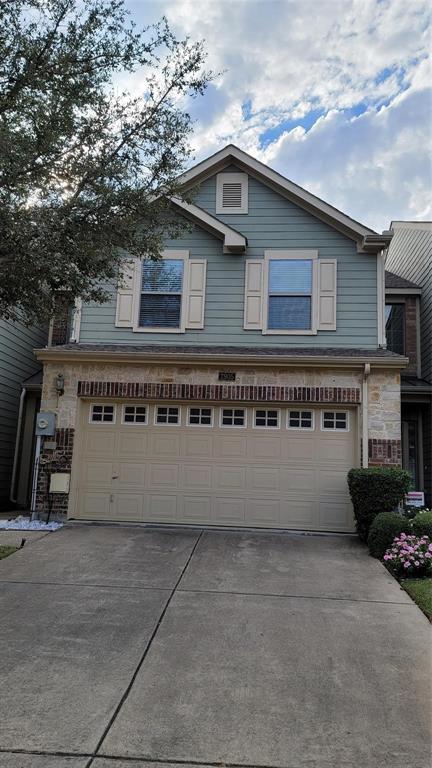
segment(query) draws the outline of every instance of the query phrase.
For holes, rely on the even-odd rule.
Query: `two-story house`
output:
[[[401,464],[400,401],[400,372],[407,358],[385,349],[385,294],[384,261],[392,233],[375,233],[230,144],[182,176],[183,189],[197,189],[193,204],[172,200],[172,213],[188,222],[188,230],[175,241],[167,239],[160,261],[125,261],[122,280],[111,288],[111,301],[101,306],[90,304],[76,308],[72,342],[37,351],[44,368],[42,408],[57,414],[57,433],[42,448],[37,509],[47,510],[49,472],[71,473],[70,494],[55,494],[52,507],[76,519],[353,531],[353,515],[345,476],[352,466]]]
[[[432,222],[395,221],[390,224],[394,233],[386,260],[386,311],[386,326],[387,348],[409,358],[409,365],[402,371],[401,392],[402,454],[403,467],[410,471],[414,489],[424,491],[426,504],[432,507]]]

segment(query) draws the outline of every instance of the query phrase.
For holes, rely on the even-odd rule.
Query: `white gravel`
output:
[[[38,520],[31,521],[29,517],[19,516],[15,518],[7,520],[0,520],[0,529],[7,530],[54,531],[62,527],[63,523],[53,522],[45,523],[45,522]]]

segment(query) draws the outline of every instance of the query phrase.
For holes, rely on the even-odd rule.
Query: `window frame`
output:
[[[322,409],[321,414],[320,427],[322,432],[330,432],[332,433],[337,432],[346,433],[350,431],[350,416],[348,410],[330,409]],[[342,428],[336,426],[336,416],[335,419],[335,427],[324,427],[324,412],[336,414],[341,413],[346,416],[346,427]]]
[[[219,414],[219,427],[222,429],[246,429],[248,424],[248,418],[247,409],[242,407],[221,407]],[[244,417],[244,422],[242,425],[232,424],[223,424],[223,410],[228,410],[232,411],[239,410],[243,411]],[[232,418],[235,418],[234,413]]]
[[[253,428],[263,430],[280,430],[282,422],[281,413],[281,408],[273,407],[255,407],[253,411]],[[260,425],[256,425],[256,417],[257,411],[277,411],[277,416],[278,422],[276,426]]]
[[[207,429],[213,428],[214,424],[214,407],[206,405],[202,406],[193,405],[187,407],[187,411],[186,426],[194,428],[194,427],[203,428],[209,428]],[[197,409],[201,412],[204,408],[210,411],[210,420],[211,418],[210,424],[195,423],[191,423],[190,421],[191,409]]]
[[[263,307],[263,320],[262,335],[316,335],[318,327],[318,249],[286,249],[284,250],[265,250],[264,255]],[[312,262],[311,310],[311,325],[310,329],[269,329],[268,325],[269,309],[269,278],[270,262],[278,260],[303,260]]]
[[[182,411],[181,406],[175,405],[171,405],[157,404],[154,408],[154,426],[163,427],[174,427],[181,426],[182,416]],[[166,409],[174,408],[178,410],[178,420],[176,423],[162,422],[157,421],[158,412],[159,408],[168,408]]]
[[[187,301],[189,290],[189,271],[188,267],[189,259],[189,251],[183,250],[172,249],[162,251],[161,260],[168,260],[183,261],[183,274],[179,327],[165,327],[153,326],[143,327],[139,325],[139,319],[142,293],[142,270],[144,261],[141,261],[139,267],[139,279],[135,279],[134,304],[134,308],[133,315],[134,319],[133,332],[140,333],[185,333],[186,327]]]
[[[121,424],[127,426],[147,426],[149,423],[149,412],[150,408],[148,403],[140,404],[130,403],[126,403],[128,404],[123,404],[122,409],[122,415]],[[145,421],[125,421],[125,412],[126,408],[131,408],[129,407],[136,408],[146,408]]]
[[[407,317],[406,302],[403,300],[393,300],[395,299],[388,300],[386,296],[384,304],[384,333],[386,345],[386,348],[394,352],[387,344],[387,328],[386,330],[387,323],[386,310],[387,306],[401,306],[403,309],[402,336],[402,341],[403,351],[394,353],[397,354],[406,355],[406,337],[407,335],[406,330],[406,315]]]
[[[216,179],[216,214],[232,215],[239,214],[248,214],[248,174],[243,172],[223,172],[218,173]],[[224,183],[241,183],[241,205],[236,207],[223,207],[223,187]]]
[[[89,417],[88,424],[107,425],[114,425],[116,422],[116,404],[108,403],[101,403],[95,402],[97,403],[90,403],[89,413]],[[110,421],[99,420],[94,421],[92,417],[93,417],[93,409],[95,406],[104,408],[106,407],[113,408],[113,419]],[[102,413],[103,416],[103,410]]]
[[[312,409],[297,408],[293,409],[287,409],[286,422],[286,428],[291,431],[305,431],[310,432],[315,431],[315,411]],[[290,414],[293,412],[298,412],[299,416],[300,426],[296,427],[290,425]],[[307,412],[311,414],[311,426],[307,427],[301,426],[302,414]]]

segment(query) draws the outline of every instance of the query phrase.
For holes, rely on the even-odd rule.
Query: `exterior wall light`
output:
[[[63,374],[59,373],[55,379],[55,383],[56,391],[58,395],[63,395],[64,393],[64,378]]]

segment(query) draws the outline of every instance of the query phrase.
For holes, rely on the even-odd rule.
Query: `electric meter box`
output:
[[[55,435],[55,412],[41,412],[37,414],[36,421],[36,427],[35,432],[36,436],[46,436],[51,437]]]
[[[50,482],[49,493],[61,493],[68,494],[70,485],[70,473],[53,473],[50,477]]]

